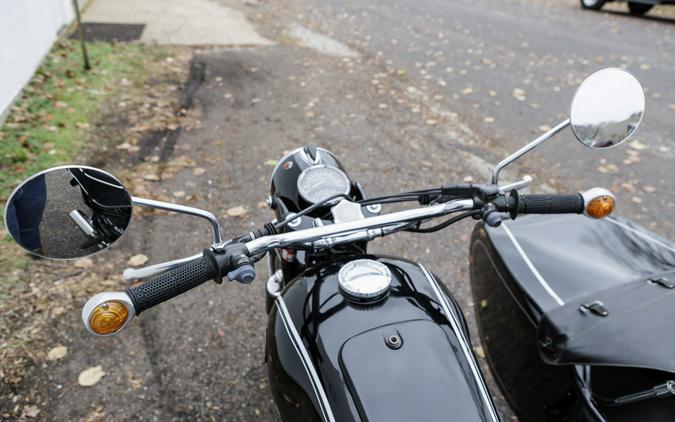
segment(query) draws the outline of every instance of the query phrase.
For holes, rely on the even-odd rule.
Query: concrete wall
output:
[[[62,29],[75,18],[71,0],[0,0],[0,121],[17,95],[30,79]]]

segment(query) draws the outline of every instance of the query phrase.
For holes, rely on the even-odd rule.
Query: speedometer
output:
[[[315,165],[304,170],[298,178],[297,185],[299,193],[303,199],[312,204],[318,203],[326,198],[340,194],[349,194],[350,190],[350,182],[346,174],[339,169],[331,166],[323,165]],[[338,199],[329,203],[333,203],[339,201]]]

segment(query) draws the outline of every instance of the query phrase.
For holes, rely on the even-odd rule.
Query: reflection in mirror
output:
[[[21,246],[31,253],[42,257],[54,259],[74,259],[87,256],[112,246],[124,233],[130,221],[132,212],[132,202],[131,197],[120,181],[110,174],[90,167],[70,166],[49,169],[30,178],[17,187],[8,200],[5,210],[5,224],[12,238]]]
[[[639,82],[632,74],[625,70],[616,68],[608,68],[597,72],[588,77],[579,87],[574,97],[571,108],[570,118],[572,130],[580,142],[589,147],[598,148],[604,148],[618,145],[634,134],[642,120],[645,108],[645,98],[643,89]]]

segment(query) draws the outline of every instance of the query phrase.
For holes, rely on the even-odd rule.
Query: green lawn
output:
[[[99,106],[105,98],[124,89],[135,89],[144,77],[144,64],[148,53],[155,57],[163,53],[156,48],[151,49],[138,44],[87,43],[93,70],[85,71],[82,66],[82,57],[78,42],[63,40],[55,45],[24,90],[22,97],[17,101],[0,131],[0,198],[3,202],[14,187],[27,176],[51,166],[71,162],[78,156],[87,140],[96,139],[88,132],[94,129],[94,123],[99,112]]]

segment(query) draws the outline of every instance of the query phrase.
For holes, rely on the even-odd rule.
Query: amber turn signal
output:
[[[86,328],[93,334],[103,336],[111,335],[116,333],[126,326],[131,319],[135,316],[135,311],[131,300],[127,294],[123,292],[104,292],[93,296],[85,305],[82,311],[82,320]]]
[[[108,335],[116,332],[123,327],[127,320],[129,312],[125,305],[117,301],[108,301],[100,304],[94,309],[89,318],[89,325],[92,331],[100,335]]]
[[[616,203],[613,194],[607,190],[602,188],[594,188],[581,194],[584,198],[585,208],[585,214],[590,217],[598,219],[609,216],[613,212]]]

